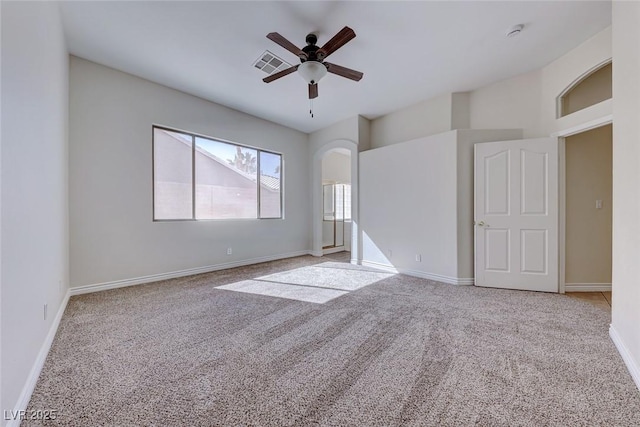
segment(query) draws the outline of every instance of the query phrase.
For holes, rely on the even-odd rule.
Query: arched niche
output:
[[[608,60],[592,68],[572,82],[557,98],[557,118],[563,117],[611,98],[612,96],[612,62],[609,58]]]

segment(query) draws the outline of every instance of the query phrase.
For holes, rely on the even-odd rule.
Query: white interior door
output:
[[[558,144],[555,138],[534,139],[475,144],[475,284],[481,286],[551,292],[558,292]]]

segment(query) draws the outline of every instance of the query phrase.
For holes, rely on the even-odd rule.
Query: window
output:
[[[255,219],[282,218],[282,155],[187,133],[153,126],[153,220]]]
[[[192,171],[193,165],[193,156],[191,147],[192,141],[191,136],[162,129],[154,129],[153,147],[154,169],[154,219],[193,219],[193,175]]]
[[[351,184],[325,184],[323,187],[323,195],[324,199],[323,206],[323,219],[326,221],[333,221],[334,217],[338,220],[351,221]]]
[[[351,204],[351,185],[345,183],[344,188],[344,218],[346,222],[351,221],[351,209],[352,211]]]

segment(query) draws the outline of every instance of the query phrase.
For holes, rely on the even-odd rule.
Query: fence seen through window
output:
[[[253,219],[282,218],[282,155],[280,154],[186,133],[154,126],[153,133],[153,220]]]

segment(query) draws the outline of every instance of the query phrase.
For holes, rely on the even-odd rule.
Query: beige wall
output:
[[[364,117],[358,115],[358,152],[365,151],[371,148],[371,121]]]
[[[611,284],[612,194],[612,126],[608,125],[566,138],[566,267],[565,280],[567,284]],[[596,209],[596,200],[602,200],[602,209]]]
[[[371,148],[377,148],[429,136],[456,129],[466,129],[470,127],[469,93],[448,93],[429,99],[375,119],[371,121]]]
[[[416,139],[422,137],[437,134],[451,130],[451,94],[443,94],[378,118],[371,121],[371,148],[376,148]]]
[[[557,118],[557,98],[562,93],[586,72],[612,58],[612,28],[608,27],[569,52],[548,65],[541,70],[541,108],[542,128],[547,135],[579,125],[612,113],[611,101],[604,101],[561,118]]]
[[[612,114],[611,101],[604,101],[558,119],[557,114],[557,98],[561,93],[587,71],[612,58],[610,26],[566,54],[540,69],[472,91],[469,98],[470,108],[470,123],[472,129],[497,129],[518,128],[523,129],[525,138],[547,137],[551,134]]]
[[[547,136],[541,128],[541,71],[537,70],[481,88],[470,92],[470,124],[472,129],[499,129],[512,128],[523,129],[525,138],[533,138]]]
[[[612,64],[610,63],[602,67],[588,76],[568,92],[562,99],[562,116],[573,113],[580,110],[608,99],[612,98]]]
[[[375,119],[371,121],[371,148],[376,148],[440,133],[455,129],[522,129],[525,138],[546,137],[556,132],[611,114],[611,100],[601,102],[561,118],[557,119],[557,99],[561,93],[587,71],[611,59],[611,27],[608,27],[569,52],[542,68],[465,93],[450,93],[435,97]],[[573,103],[579,103],[585,100],[576,98]]]

